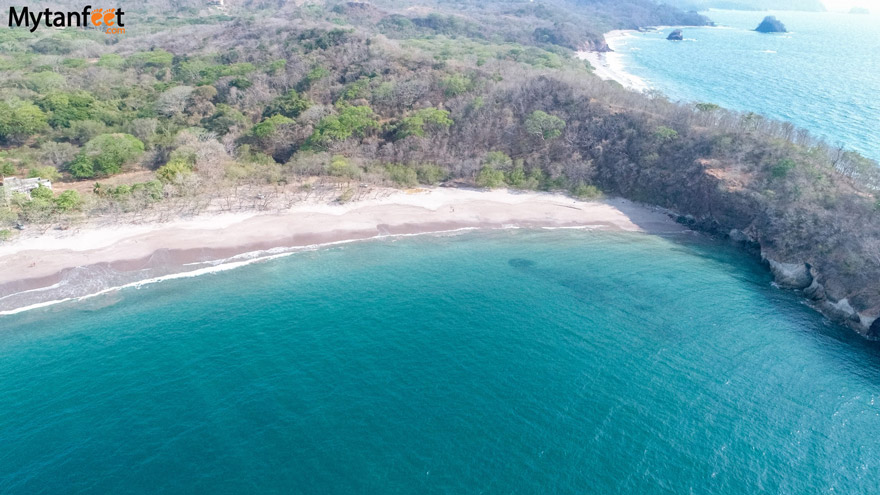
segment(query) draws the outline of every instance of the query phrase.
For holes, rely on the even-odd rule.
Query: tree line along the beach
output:
[[[602,48],[602,31],[662,24],[704,24],[709,20],[646,1],[556,0],[539,3],[508,1],[426,3],[386,0],[371,2],[328,1],[324,4],[242,5],[228,0],[222,9],[199,2],[150,1],[131,11],[127,36],[112,37],[96,30],[0,30],[0,173],[5,176],[40,177],[54,181],[57,190],[13,195],[0,202],[0,237],[9,238],[15,224],[65,224],[98,216],[142,215],[146,212],[195,213],[211,206],[225,209],[282,207],[325,187],[342,200],[355,198],[364,185],[412,186],[437,183],[566,192],[585,199],[607,193],[665,207],[694,217],[694,225],[721,233],[739,228],[764,250],[781,259],[800,259],[821,267],[829,289],[862,308],[875,307],[880,294],[868,281],[880,273],[880,209],[877,164],[843,147],[830,147],[801,129],[751,113],[730,112],[710,103],[673,103],[658,93],[638,94],[599,79],[573,53],[578,48]]]
[[[405,156],[400,163],[344,149],[358,141],[388,144],[390,155],[397,144],[436,139],[454,125],[445,101],[483,93],[483,86],[511,67],[588,69],[571,58],[572,49],[602,39],[601,32],[611,28],[703,18],[638,0],[610,5],[584,1],[574,16],[568,11],[577,1],[542,4],[490,2],[475,8],[466,2],[416,16],[402,14],[409,5],[346,2],[278,8],[272,3],[237,9],[233,1],[221,7],[201,1],[167,2],[152,0],[131,11],[130,35],[112,38],[96,30],[4,30],[0,47],[0,175],[42,177],[68,193],[63,201],[52,201],[43,191],[30,196],[7,194],[1,203],[0,225],[70,221],[74,212],[97,215],[139,210],[164,198],[203,197],[227,186],[290,183],[306,174],[402,185],[438,182],[455,176],[429,156],[417,165]],[[525,163],[521,158],[508,180],[500,181],[491,160],[470,180],[478,184],[565,188],[566,182],[522,178]],[[534,131],[544,124],[557,127],[537,131],[543,140],[558,138],[563,121],[538,109],[525,124]],[[510,23],[496,23],[497,13],[509,14]],[[133,173],[140,170],[156,172],[152,177]],[[359,66],[345,68],[349,56]],[[481,68],[489,61],[495,74]],[[130,176],[149,180],[131,183]]]

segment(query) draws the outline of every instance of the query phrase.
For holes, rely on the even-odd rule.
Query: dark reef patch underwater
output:
[[[531,268],[537,264],[532,260],[521,258],[513,258],[508,261],[509,265],[515,268]]]
[[[734,251],[700,237],[672,239],[630,233],[513,230],[359,243],[308,252],[227,272],[127,289],[88,301],[64,304],[0,318],[0,493],[84,493],[600,493],[868,493],[876,489],[880,420],[880,347],[826,321],[790,293],[773,288],[765,269]]]

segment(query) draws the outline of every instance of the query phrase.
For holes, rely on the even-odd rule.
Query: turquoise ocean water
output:
[[[880,14],[860,15],[832,13],[711,11],[704,13],[720,26],[712,28],[684,28],[686,42],[672,42],[665,39],[671,28],[657,32],[637,34],[614,48],[624,55],[625,69],[676,100],[711,102],[736,110],[757,112],[772,118],[791,122],[824,138],[832,145],[841,144],[880,161],[880,18]],[[768,13],[775,15],[788,27],[788,34],[763,34],[752,31]]]
[[[170,281],[0,318],[0,494],[78,493],[666,493],[737,494],[876,493],[880,461],[880,348],[828,323],[789,292],[776,289],[762,266],[723,246],[697,237],[673,240],[638,234],[579,231],[525,231],[519,230],[348,244],[195,278]]]

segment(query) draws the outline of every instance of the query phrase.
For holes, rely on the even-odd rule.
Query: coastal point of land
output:
[[[638,31],[626,30],[614,30],[605,34],[605,39],[611,51],[607,52],[589,51],[577,51],[577,57],[588,62],[593,68],[595,75],[601,79],[609,81],[615,81],[624,87],[639,92],[650,90],[650,85],[644,80],[627,72],[623,62],[623,55],[614,51],[627,41],[625,40]]]

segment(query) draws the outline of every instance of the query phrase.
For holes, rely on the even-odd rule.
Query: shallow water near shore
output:
[[[720,27],[684,27],[685,42],[666,41],[672,27],[657,32],[637,33],[612,42],[612,46],[625,65],[625,71],[644,80],[647,84],[676,100],[716,103],[731,109],[754,112],[794,124],[824,138],[831,145],[841,144],[876,160],[880,160],[880,102],[876,96],[880,91],[880,14],[861,15],[827,12],[754,12],[713,10],[705,13]],[[761,34],[753,31],[765,15],[778,16],[790,32],[783,34]]]
[[[817,493],[867,493],[874,489],[880,456],[880,347],[830,323],[789,293],[774,288],[764,267],[732,249],[695,235],[666,238],[635,233],[559,230],[508,230],[354,243],[307,252],[211,275],[169,281],[0,318],[0,493],[548,493]]]

